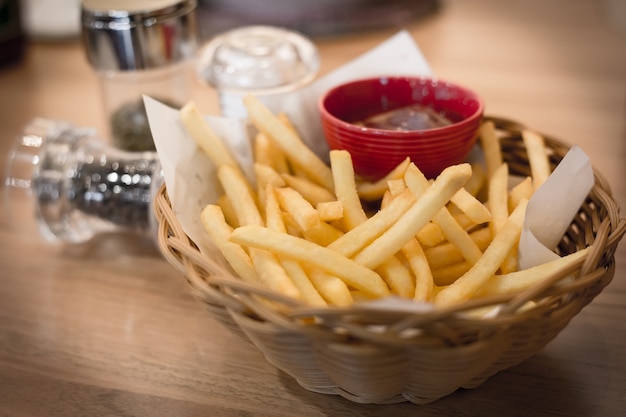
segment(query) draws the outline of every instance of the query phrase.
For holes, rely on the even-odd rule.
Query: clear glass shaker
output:
[[[82,38],[87,58],[99,77],[104,107],[110,132],[106,132],[114,146],[132,151],[155,150],[142,98],[146,94],[177,109],[190,99],[189,65],[197,50],[197,33],[195,12],[197,0],[83,0],[81,6]]]
[[[5,203],[9,219],[23,225],[34,217],[41,236],[51,242],[74,243],[86,242],[99,233],[133,233],[156,239],[156,220],[153,215],[152,202],[157,190],[164,182],[156,152],[136,152],[124,151],[109,145],[97,136],[94,129],[78,127],[68,123],[48,119],[38,118],[25,127],[23,134],[17,139],[8,157],[5,181]]]
[[[252,93],[273,111],[277,109],[285,95],[305,86],[313,80],[319,69],[320,60],[318,50],[311,40],[297,32],[272,26],[244,26],[218,35],[202,48],[199,54],[196,66],[198,78],[205,84],[215,88],[219,96],[221,112],[224,117],[243,118],[247,115],[242,100],[246,94]]]

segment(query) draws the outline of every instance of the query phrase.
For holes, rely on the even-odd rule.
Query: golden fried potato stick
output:
[[[390,294],[389,289],[383,279],[375,272],[332,250],[301,238],[273,231],[265,227],[253,225],[245,225],[234,230],[230,238],[232,242],[261,249],[292,258],[323,270],[342,279],[348,285],[375,297],[384,297]]]
[[[551,173],[551,169],[548,155],[544,140],[542,136],[533,131],[524,129],[522,133],[523,142],[527,151],[533,184],[533,189],[536,190],[545,182]]]
[[[403,246],[402,251],[415,277],[415,285],[413,299],[417,301],[426,301],[430,300],[434,284],[432,272],[424,251],[416,238],[412,238]]]
[[[505,224],[495,236],[479,261],[466,273],[439,293],[435,300],[435,305],[443,307],[448,306],[465,301],[475,295],[494,275],[511,250],[518,242],[524,220],[526,208],[528,201],[524,199],[515,209]]]
[[[490,211],[492,216],[490,225],[494,237],[502,227],[509,217],[508,204],[508,179],[509,175],[508,164],[503,163],[496,169],[490,179],[488,186],[488,202]]]
[[[209,204],[201,211],[201,222],[214,243],[237,275],[247,282],[259,284],[261,281],[257,273],[247,252],[239,245],[229,241],[233,229],[226,223],[223,213],[219,206]]]
[[[381,265],[376,268],[376,272],[381,276],[388,285],[394,294],[406,298],[413,298],[415,293],[415,284],[413,276],[407,267],[394,255],[385,260]]]
[[[380,199],[388,189],[387,183],[390,180],[402,178],[406,169],[410,163],[410,158],[407,157],[386,175],[382,178],[374,182],[360,181],[357,184],[357,190],[360,198],[366,201],[375,201]]]
[[[371,243],[378,237],[395,223],[415,202],[415,198],[411,191],[407,189],[374,215],[347,232],[329,245],[329,248],[347,257],[351,257]],[[347,214],[346,210],[343,215]],[[395,254],[397,250],[393,254]]]
[[[330,150],[330,157],[331,171],[333,178],[334,190],[336,198],[342,204],[344,211],[344,224],[348,230],[352,229],[367,220],[367,215],[363,209],[362,204],[357,191],[354,169],[350,153],[344,150]]]
[[[332,175],[329,168],[301,139],[294,131],[287,126],[253,95],[247,95],[243,100],[248,113],[249,118],[256,128],[279,146],[293,165],[306,174],[311,180],[332,191],[333,184]]]
[[[218,177],[227,195],[231,201],[240,225],[253,225],[260,226],[264,225],[264,221],[255,203],[251,189],[245,178],[240,172],[230,165],[223,165],[218,170]],[[251,248],[248,252],[259,277],[269,288],[287,296],[300,299],[300,293],[275,256],[271,253],[267,251]]]
[[[532,178],[529,176],[516,185],[509,191],[508,200],[508,208],[509,212],[512,212],[522,199],[530,199],[534,191],[532,184]]]
[[[261,280],[269,289],[290,297],[298,299],[302,299],[300,292],[290,277],[280,263],[275,254],[270,251],[254,248],[249,248],[249,254],[254,266]],[[232,241],[233,234],[242,228],[236,228],[231,234],[230,241]],[[266,228],[262,226],[255,226],[251,225],[243,227],[255,227]]]
[[[310,241],[322,246],[328,246],[342,236],[345,233],[332,225],[326,222],[322,221],[319,225],[302,232],[303,237]]]
[[[221,208],[224,217],[227,223],[232,227],[238,227],[239,223],[235,212],[231,202],[227,195],[223,194],[218,197],[217,201],[217,205]]]
[[[353,258],[358,263],[373,269],[381,265],[387,258],[396,253],[443,207],[448,203],[450,199],[465,183],[471,175],[471,168],[469,164],[460,164],[445,168],[432,184],[408,210],[389,228]],[[392,202],[396,201],[401,196],[397,196]],[[391,207],[392,203],[387,208]]]
[[[272,167],[268,165],[259,163],[254,163],[253,167],[255,172],[257,187],[257,198],[261,209],[265,208],[265,189],[268,184],[274,187],[284,187],[286,184],[281,175]]]
[[[282,177],[286,184],[297,191],[308,201],[314,206],[316,206],[320,203],[334,201],[335,199],[335,195],[327,189],[313,182],[306,177],[296,176],[288,174],[282,174]]]
[[[431,221],[429,221],[417,234],[416,236],[420,244],[424,246],[429,247],[435,246],[445,241],[445,237],[441,229],[438,225]]]
[[[302,266],[296,261],[292,259],[278,256],[278,260],[299,291],[303,301],[312,306],[325,306],[327,304],[313,284]],[[281,233],[287,233],[280,208],[279,202],[273,187],[268,184],[265,191],[266,199],[266,223],[267,227]]]
[[[485,184],[487,179],[485,169],[481,164],[476,162],[471,164],[472,168],[472,175],[464,187],[467,192],[476,197],[477,197]]]
[[[432,271],[433,279],[436,286],[440,287],[444,287],[449,285],[453,283],[462,276],[470,270],[473,265],[468,262],[463,260],[457,263],[450,264],[437,268],[433,268]]]
[[[307,268],[306,270],[310,279],[319,292],[328,303],[338,306],[346,306],[351,305],[354,301],[351,292],[344,281],[337,277],[328,273],[322,269],[316,268]]]
[[[218,170],[218,178],[228,197],[237,216],[238,221],[240,225],[246,225],[250,224],[263,225],[263,219],[256,205],[255,196],[253,195],[249,184],[241,172],[237,169],[229,165],[222,165]]]
[[[489,180],[495,171],[503,162],[500,144],[495,129],[494,122],[488,121],[481,124],[479,131],[479,138],[485,159],[487,180]]]
[[[482,252],[464,229],[458,224],[456,220],[450,213],[448,209],[444,206],[432,217],[432,221],[439,226],[444,236],[457,247],[465,259],[472,264],[476,263],[482,255]],[[418,199],[429,189],[430,185],[428,180],[415,164],[411,164],[407,169],[405,176],[405,180],[409,189],[413,192]],[[458,191],[454,194],[458,195]]]
[[[547,276],[560,271],[569,271],[574,269],[581,265],[590,249],[588,247],[573,253],[545,263],[523,270],[501,275],[497,275],[490,280],[478,290],[476,296],[484,296],[500,294],[510,294],[520,292],[545,280]]]
[[[342,203],[339,201],[331,201],[329,202],[321,202],[317,204],[316,208],[319,214],[320,219],[325,222],[341,220],[344,212]]]
[[[424,250],[426,258],[431,268],[435,269],[460,262],[464,260],[463,256],[457,247],[452,242],[445,242],[435,246],[429,247]],[[484,251],[488,246],[492,239],[492,235],[490,229],[487,227],[483,227],[470,233],[470,237],[477,245],[481,251]]]
[[[509,172],[507,163],[503,163],[497,168],[489,182],[488,189],[489,206],[492,213],[492,219],[490,223],[491,232],[494,237],[507,221],[509,216],[509,195],[508,188]],[[503,262],[501,266],[501,272],[506,273],[511,272],[517,269],[518,262],[517,251],[517,247],[513,247],[507,257]]]
[[[183,126],[187,132],[206,155],[210,158],[214,165],[218,168],[223,165],[231,165],[240,171],[240,167],[230,152],[219,137],[214,132],[201,114],[195,103],[191,101],[182,107],[179,112]]]
[[[276,188],[274,191],[277,196],[279,204],[283,211],[289,214],[301,231],[306,231],[320,224],[320,218],[319,213],[300,193],[293,189],[288,187],[284,187],[282,188]]]
[[[461,188],[451,199],[451,201],[459,210],[467,215],[470,220],[477,224],[487,223],[491,218],[491,213],[487,207],[464,188]]]
[[[260,132],[256,134],[254,142],[254,148],[255,162],[272,167],[277,173],[289,173],[289,168],[286,157],[280,148],[272,141],[267,138],[264,134]]]

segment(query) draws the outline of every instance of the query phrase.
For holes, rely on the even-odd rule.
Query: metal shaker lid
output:
[[[197,65],[197,74],[202,81],[222,91],[239,92],[277,92],[285,89],[292,90],[307,83],[313,79],[319,68],[319,56],[317,48],[309,39],[294,31],[270,26],[246,26],[229,31],[217,36],[201,49]]]
[[[196,53],[196,24],[195,11],[198,0],[83,0],[81,8],[82,37],[88,60],[95,69],[101,71],[130,71],[155,68],[185,60]]]

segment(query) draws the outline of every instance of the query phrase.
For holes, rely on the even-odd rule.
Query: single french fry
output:
[[[361,181],[357,183],[357,190],[360,198],[366,201],[376,201],[382,197],[387,189],[387,184],[390,180],[402,178],[406,169],[410,163],[410,158],[407,158],[397,165],[395,168],[382,178],[374,182]]]
[[[288,174],[282,174],[282,177],[287,185],[297,191],[308,201],[314,206],[318,205],[320,203],[334,201],[335,197],[334,193],[323,187],[313,182],[306,177],[301,177]]]
[[[415,202],[415,198],[408,188],[407,190],[395,198],[386,206],[365,221],[357,225],[329,245],[329,248],[347,257],[351,257],[371,243],[397,221]],[[398,251],[396,250],[392,254]]]
[[[462,261],[456,263],[450,264],[437,268],[432,268],[432,273],[434,284],[437,286],[447,286],[453,283],[458,279],[465,274],[470,270],[473,265],[463,259]]]
[[[444,236],[457,247],[465,259],[472,264],[476,263],[482,255],[481,251],[469,235],[457,222],[445,206],[432,216],[432,221],[439,226]],[[407,169],[405,176],[405,180],[408,187],[416,196],[419,200],[422,195],[427,191],[430,186],[429,182],[422,172],[418,169],[416,165],[412,164]],[[458,195],[458,191],[454,194]]]
[[[268,184],[274,187],[284,187],[286,184],[282,177],[274,168],[269,165],[258,163],[253,164],[257,185],[257,197],[261,208],[265,207],[265,189]]]
[[[343,212],[344,212],[342,203],[339,201],[330,201],[328,202],[321,202],[317,204],[316,208],[319,214],[320,219],[325,222],[340,220],[343,216]]]
[[[468,216],[475,224],[480,224],[488,222],[491,218],[491,213],[488,208],[464,188],[461,188],[451,199],[451,201],[457,208]]]
[[[528,288],[541,282],[547,276],[560,271],[572,271],[581,265],[590,249],[588,247],[546,263],[542,264],[523,270],[501,275],[497,275],[490,280],[478,290],[477,296],[485,296],[499,294],[510,294],[520,292]]]
[[[326,301],[321,296],[313,284],[302,266],[297,261],[287,258],[279,256],[278,258],[280,263],[298,290],[303,301],[310,305],[317,306],[323,306],[327,305]],[[273,187],[268,184],[265,193],[267,197],[266,202],[266,221],[267,227],[278,232],[283,233],[287,232],[285,225],[282,218],[282,215],[276,194]]]
[[[406,184],[404,180],[405,179],[399,178],[401,179],[393,179],[388,181],[387,186],[388,184],[388,189],[391,196],[396,196],[406,189]]]
[[[201,221],[204,228],[216,246],[237,275],[247,282],[252,283],[259,284],[261,281],[257,273],[247,252],[239,245],[229,241],[233,229],[227,224],[221,209],[219,206],[210,204],[205,206],[201,213]]]
[[[310,179],[332,191],[333,183],[332,175],[329,168],[301,139],[296,133],[282,122],[264,105],[253,95],[247,95],[243,100],[250,120],[258,130],[277,143],[292,164],[307,174]]]
[[[509,212],[512,212],[522,199],[530,199],[533,193],[532,178],[529,176],[516,185],[509,191],[507,203]]]
[[[549,160],[543,137],[535,132],[530,130],[524,129],[522,133],[523,142],[527,151],[529,160],[533,185],[533,189],[536,190],[546,181],[551,172]]]
[[[284,125],[296,134],[298,134],[298,132],[293,123],[287,115],[286,113],[282,112],[277,115],[277,117],[280,121]]]
[[[449,306],[453,304],[467,300],[471,297],[484,285],[492,278],[512,248],[518,243],[525,215],[527,200],[521,202],[509,217],[507,221],[493,239],[491,243],[477,263],[473,265],[471,269],[452,284],[438,294],[435,300],[436,306]]]
[[[488,190],[489,204],[492,214],[492,221],[489,223],[494,237],[507,221],[510,213],[509,204],[508,180],[509,176],[508,164],[503,163],[495,172],[490,181]],[[517,269],[517,248],[513,247],[510,252],[504,260],[501,266],[501,272],[506,273],[511,272]]]
[[[482,164],[478,163],[472,163],[472,175],[464,187],[467,192],[476,197],[478,196],[486,182],[487,178],[486,174],[485,169]]]
[[[452,242],[444,242],[444,243],[424,249],[425,255],[431,268],[434,269],[440,268],[463,261],[464,259],[458,248]],[[484,251],[488,246],[492,239],[492,235],[490,229],[487,227],[483,227],[470,233],[470,237],[476,244],[481,251]]]
[[[509,175],[508,164],[503,163],[496,169],[490,179],[488,189],[488,202],[490,211],[492,216],[490,224],[493,236],[495,236],[505,223],[509,217],[508,204],[508,177]]]
[[[221,194],[218,198],[216,203],[221,209],[226,222],[232,227],[238,227],[239,224],[236,213],[234,209],[230,200],[226,194]]]
[[[333,242],[340,238],[344,233],[344,232],[338,229],[327,222],[321,221],[318,225],[311,228],[307,230],[302,232],[303,237],[310,241],[322,246],[329,246]]]
[[[183,126],[187,132],[206,155],[210,158],[214,165],[218,168],[223,165],[230,165],[240,169],[238,164],[223,142],[215,133],[208,124],[193,101],[190,101],[181,108],[179,112]]]
[[[241,172],[235,168],[229,165],[223,165],[218,170],[218,177],[230,201],[235,212],[240,225],[249,225],[247,224],[263,225],[264,223],[255,201],[255,197],[252,193],[251,188],[249,184]]]
[[[434,283],[431,269],[429,265],[424,251],[417,239],[413,238],[406,243],[402,249],[402,252],[406,259],[415,277],[415,287],[413,297],[414,300],[419,301],[427,301],[430,299],[432,292]]]
[[[374,271],[332,250],[301,238],[273,231],[265,227],[253,225],[246,225],[233,230],[230,238],[232,242],[261,249],[292,258],[319,268],[342,279],[348,285],[376,297],[384,297],[390,294],[389,289],[383,279]]]
[[[391,256],[380,265],[376,270],[376,271],[387,283],[393,293],[401,297],[408,298],[412,298],[415,293],[415,284],[411,274],[407,268],[399,259],[394,256]]]
[[[299,291],[280,263],[277,257],[271,251],[255,248],[249,248],[250,257],[257,273],[264,284],[270,289],[286,296],[292,297],[297,299],[301,299],[301,295]],[[231,233],[230,242],[236,231],[242,228],[237,228]],[[243,227],[254,227],[251,225]],[[263,226],[255,226],[264,228]]]
[[[302,195],[292,188],[286,187],[281,188],[276,188],[275,191],[281,208],[291,216],[302,231],[305,231],[320,224],[320,217],[318,212]]]
[[[350,306],[353,302],[352,294],[345,282],[336,276],[332,275],[321,269],[317,268],[307,268],[307,273],[316,289],[329,304],[340,306]]]
[[[367,216],[363,209],[357,190],[354,171],[351,156],[346,150],[330,150],[330,156],[331,172],[333,177],[334,189],[337,200],[341,202],[344,212],[344,216],[343,220],[348,230],[352,229],[367,220]]]
[[[487,180],[489,180],[496,170],[503,162],[500,144],[496,134],[494,122],[489,121],[482,123],[479,132],[479,138],[485,159]]]
[[[255,163],[266,165],[272,167],[277,173],[289,173],[289,168],[286,157],[280,148],[265,135],[259,132],[255,137],[254,143]]]
[[[413,205],[389,228],[353,258],[358,263],[371,268],[375,268],[380,265],[388,258],[397,252],[443,207],[448,203],[452,195],[458,191],[471,175],[471,168],[469,164],[461,164],[448,167],[443,171]],[[400,196],[394,199],[392,203],[396,201]]]
[[[429,221],[417,234],[416,236],[420,244],[424,246],[429,247],[435,246],[446,240],[445,237],[440,227],[436,224],[431,221]]]

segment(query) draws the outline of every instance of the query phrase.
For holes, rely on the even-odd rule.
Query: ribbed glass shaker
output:
[[[82,38],[87,58],[99,77],[105,113],[108,120],[109,134],[112,144],[122,149],[134,151],[155,150],[142,98],[146,94],[177,109],[190,99],[189,67],[197,51],[196,0],[83,0],[81,6]]]
[[[302,34],[286,29],[269,26],[245,26],[218,35],[200,49],[196,68],[199,79],[204,83],[216,89],[219,96],[221,110],[223,117],[241,118],[247,116],[242,100],[245,95],[251,93],[264,102],[272,111],[276,111],[285,95],[302,88],[313,80],[319,69],[319,53],[313,42]]]
[[[8,216],[13,226],[27,231],[34,218],[40,233],[47,241],[69,243],[83,243],[100,233],[130,233],[144,235],[156,240],[156,223],[152,210],[153,197],[164,181],[156,152],[136,152],[124,151],[109,145],[97,136],[94,129],[78,127],[65,122],[38,118],[26,126],[22,135],[18,137],[8,156],[5,180],[4,198]]]

